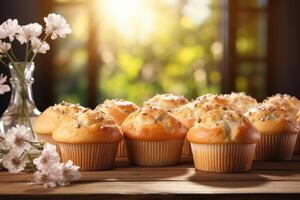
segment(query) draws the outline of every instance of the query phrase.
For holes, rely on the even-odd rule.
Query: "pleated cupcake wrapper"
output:
[[[292,158],[298,134],[288,135],[289,134],[281,135],[265,135],[261,134],[261,139],[257,146],[255,156],[255,160],[275,161],[279,161],[288,160]]]
[[[189,141],[185,139],[183,147],[182,155],[182,159],[183,157],[186,161],[187,160],[191,161],[192,159],[192,153],[190,145],[190,142]]]
[[[300,135],[299,133],[296,141],[295,149],[294,152],[299,153],[300,151]]]
[[[113,168],[114,163],[118,146],[118,143],[113,143],[91,144],[67,144],[59,143],[60,148],[61,150],[62,160],[63,162],[67,162],[68,160],[72,160],[74,164],[80,166],[80,170],[83,171],[89,171],[104,170]]]
[[[119,144],[118,150],[117,151],[116,160],[127,160],[127,152],[125,142],[123,139]]]
[[[251,168],[252,162],[254,157],[256,144],[197,144],[191,143],[191,146],[193,154],[195,169],[199,170],[211,172],[241,172],[249,170]]]
[[[154,166],[154,167],[175,165],[179,162],[181,157],[184,140],[157,141],[138,141],[128,140],[124,139],[128,150],[129,161],[134,164],[142,166]]]
[[[53,140],[51,134],[37,134],[38,139],[41,140],[42,140],[51,144],[56,145],[56,149],[60,157],[61,157],[61,154],[59,146],[56,141]]]

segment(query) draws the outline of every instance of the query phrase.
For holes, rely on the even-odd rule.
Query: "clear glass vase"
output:
[[[35,79],[32,77],[33,73],[35,67],[33,62],[9,62],[9,67],[11,75],[10,84],[11,82],[11,99],[8,107],[2,116],[0,120],[0,130],[2,133],[6,133],[8,129],[18,124],[28,127],[29,132],[35,138],[34,132],[32,127],[36,119],[40,113],[35,104],[32,94],[32,85]]]

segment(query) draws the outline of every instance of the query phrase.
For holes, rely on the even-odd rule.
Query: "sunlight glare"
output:
[[[143,41],[148,39],[154,31],[155,27],[155,16],[152,10],[151,10],[146,6],[144,1],[140,0],[104,0],[101,4],[104,16],[110,20],[112,25],[126,38],[132,40]]]

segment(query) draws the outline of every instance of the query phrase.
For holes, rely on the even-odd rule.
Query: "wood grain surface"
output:
[[[157,168],[129,167],[127,163],[123,162],[118,162],[113,170],[92,172],[82,172],[82,180],[69,186],[57,188],[44,188],[43,186],[27,185],[32,179],[32,173],[24,173],[15,175],[9,174],[5,171],[0,172],[0,199],[41,199],[45,200],[50,199],[152,199],[197,199],[201,198],[206,199],[273,199],[300,199],[300,156],[296,155],[291,161],[285,162],[264,162],[254,161],[252,170],[246,173],[219,174],[196,171],[193,167],[192,162],[183,162],[179,165],[171,167]]]

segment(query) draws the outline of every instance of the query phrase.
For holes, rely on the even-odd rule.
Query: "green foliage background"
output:
[[[156,12],[156,31],[149,39],[141,41],[137,39],[133,41],[128,40],[108,25],[102,32],[101,45],[105,51],[109,53],[114,60],[104,64],[100,72],[101,79],[99,83],[99,88],[101,95],[99,102],[107,98],[124,98],[140,104],[143,101],[158,93],[169,93],[182,94],[189,98],[194,98],[207,92],[218,93],[220,89],[221,76],[219,72],[219,64],[220,60],[215,57],[211,49],[214,42],[219,41],[220,35],[219,25],[220,15],[217,9],[211,6],[209,14],[202,24],[194,24],[192,20],[183,14],[182,9],[185,3],[183,0],[180,5],[176,5],[175,9],[166,4],[153,1],[150,6],[155,7]]]

